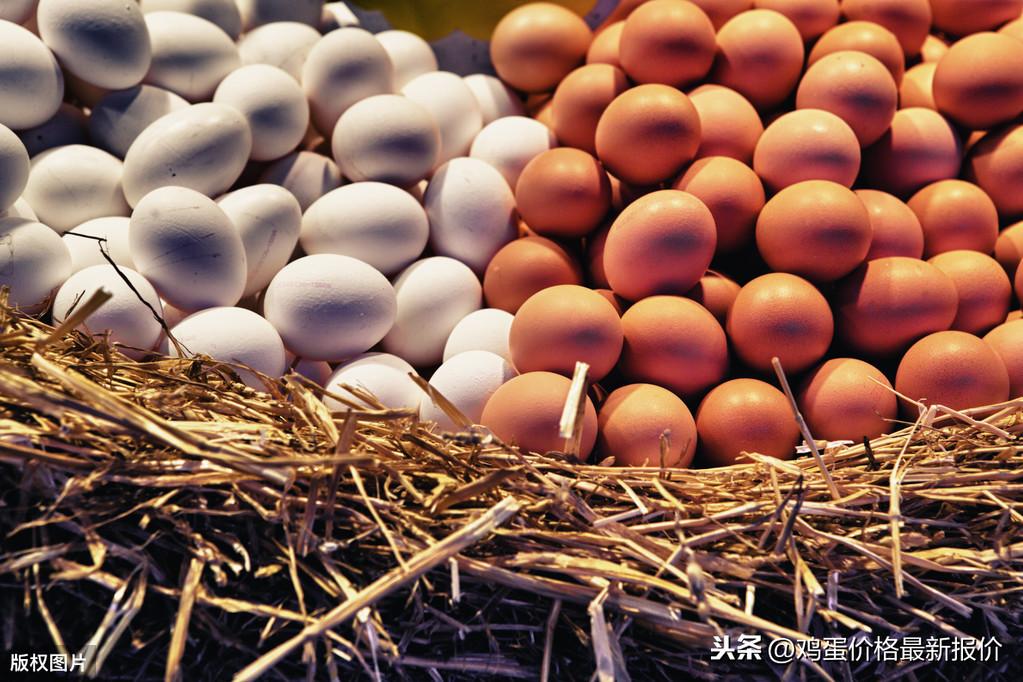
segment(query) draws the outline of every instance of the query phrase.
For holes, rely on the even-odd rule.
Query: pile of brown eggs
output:
[[[565,447],[557,427],[576,360],[590,365],[580,457],[614,455],[618,464],[726,465],[744,450],[790,458],[800,437],[790,404],[776,385],[771,360],[779,357],[814,438],[836,441],[878,436],[916,418],[921,405],[940,404],[959,410],[1023,395],[1023,267],[1023,23],[1023,0],[625,0],[596,32],[565,8],[541,2],[509,12],[493,33],[490,56],[506,84],[527,95],[531,114],[549,127],[561,145],[532,158],[513,187],[523,236],[499,250],[485,271],[484,294],[488,305],[515,313],[510,335],[510,357],[519,373],[488,400],[481,420],[499,436],[540,452]]]

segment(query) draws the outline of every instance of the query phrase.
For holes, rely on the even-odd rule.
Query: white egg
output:
[[[141,132],[155,121],[166,114],[186,108],[189,104],[184,98],[168,90],[152,85],[141,85],[129,89],[112,92],[103,97],[90,111],[89,120],[89,132],[94,143],[122,159],[131,145]]]
[[[0,54],[0,103],[0,123],[16,130],[34,127],[48,121],[58,110],[64,94],[64,78],[56,59],[47,46],[34,34],[22,26],[6,21],[0,21],[0,45],[4,46]]]
[[[300,258],[288,264],[270,281],[263,298],[264,315],[276,328],[290,351],[306,359],[335,361],[361,353],[376,345],[393,326],[396,310],[395,290],[384,276],[370,265],[351,257],[331,254],[318,254]]]
[[[281,377],[287,368],[284,345],[275,328],[265,319],[253,311],[237,307],[214,307],[191,314],[173,327],[170,331],[187,355],[206,355],[217,361],[234,365],[243,365],[274,379]],[[258,390],[266,390],[266,384],[253,372],[240,367],[232,367],[246,385]],[[171,355],[178,356],[178,349],[171,343],[169,349]]]
[[[520,116],[525,114],[525,107],[521,98],[499,78],[488,74],[471,74],[462,78],[475,97],[482,113],[484,126],[500,118],[514,116]]]
[[[498,119],[485,126],[478,134],[472,143],[470,156],[486,162],[498,170],[508,183],[509,187],[514,188],[523,169],[534,157],[557,146],[557,141],[552,131],[544,124],[536,120],[522,116],[512,116]]]
[[[430,242],[436,254],[454,258],[466,264],[479,276],[483,273],[495,253],[506,244],[516,238],[518,232],[514,194],[500,173],[484,161],[464,157],[454,159],[439,168],[430,180],[424,196],[424,203],[430,224]]]
[[[474,95],[461,77],[449,72],[433,72],[418,76],[401,89],[402,94],[425,107],[434,118],[440,132],[441,142],[441,151],[438,161],[443,163],[453,158],[467,154],[473,140],[483,126],[481,110]]]
[[[349,184],[333,190],[311,205],[303,215],[300,242],[303,250],[309,254],[336,254],[354,257],[369,264],[386,275],[394,274],[416,259],[423,252],[429,237],[430,226],[424,209],[410,194],[392,185],[376,182],[361,182]]]
[[[62,233],[92,218],[107,216],[128,215],[129,209],[122,190],[122,161],[105,151],[85,145],[69,145],[48,150],[33,158],[24,196],[38,216],[39,220],[57,232]]]
[[[421,404],[428,400],[426,395],[409,376],[414,370],[407,362],[393,355],[382,353],[368,353],[358,356],[339,366],[328,379],[325,385],[326,390],[343,397],[359,405],[367,405],[353,394],[343,388],[345,384],[370,393],[385,407],[393,409],[409,408],[418,410]],[[339,411],[349,409],[345,404],[329,396],[325,396],[324,402],[329,409]]]
[[[19,197],[7,210],[0,210],[0,218],[7,217],[20,217],[34,222],[38,221],[38,217],[27,202],[23,197]]]
[[[447,339],[444,349],[443,358],[445,362],[458,354],[474,350],[488,351],[510,361],[509,342],[510,328],[515,316],[507,311],[491,308],[485,308],[470,313],[458,322]]]
[[[6,0],[0,4],[0,20],[21,24],[29,20],[33,15],[38,0]]]
[[[237,48],[230,36],[215,24],[197,16],[181,12],[159,11],[143,15],[149,31],[152,47],[152,63],[144,82],[170,90],[192,102],[209,100],[221,80],[241,64]]]
[[[26,185],[29,177],[30,167],[29,155],[25,146],[16,134],[4,125],[0,124],[0,210],[5,210],[13,206],[20,196]]]
[[[486,403],[497,389],[517,374],[513,367],[505,358],[490,352],[479,350],[471,350],[460,353],[445,361],[434,373],[429,383],[474,424],[479,423]],[[425,400],[422,406],[422,416],[424,420],[435,421],[441,430],[453,430],[457,425],[431,400]]]
[[[324,361],[320,361],[303,359],[298,359],[289,350],[286,354],[286,365],[289,372],[293,372],[307,379],[320,386],[325,386],[333,370],[328,362]]]
[[[298,203],[292,194],[280,186],[269,184],[258,184],[236,190],[219,198],[216,202],[226,214],[240,234],[246,252],[247,280],[243,296],[249,296],[263,289],[280,269],[286,265],[298,242],[302,221],[302,213]]]
[[[89,134],[87,129],[88,119],[83,110],[76,106],[66,103],[62,103],[55,114],[49,120],[38,126],[19,131],[18,135],[31,157],[35,156],[45,151],[56,147],[81,144],[90,144]]]
[[[152,285],[140,274],[134,270],[126,267],[115,268],[107,263],[88,267],[71,275],[58,290],[53,303],[53,318],[56,323],[61,323],[81,304],[86,302],[95,292],[101,289],[111,294],[111,298],[87,318],[80,327],[95,337],[109,332],[109,341],[116,345],[130,347],[120,349],[131,357],[138,359],[154,347],[162,333],[162,327],[156,316],[163,313],[159,297]]]
[[[308,25],[296,22],[274,22],[256,28],[242,36],[238,44],[239,54],[243,64],[266,64],[280,68],[297,80],[301,80],[302,68],[309,52],[322,36],[317,30]]]
[[[323,34],[339,28],[362,25],[359,18],[351,9],[346,2],[340,1],[328,2],[324,4],[319,25],[319,29]]]
[[[260,178],[262,182],[280,185],[292,193],[298,201],[303,212],[318,199],[342,184],[342,178],[339,169],[333,160],[320,154],[308,151],[299,151],[283,157],[266,168]]]
[[[172,305],[166,300],[161,298],[161,302],[163,310],[163,316],[165,324],[172,328],[193,313],[192,311],[183,310]],[[165,336],[161,336],[160,349],[162,354],[167,355],[171,353],[171,345]]]
[[[317,27],[321,17],[323,0],[236,0],[241,14],[244,30],[248,31],[260,26],[274,22],[298,22]]]
[[[209,196],[221,195],[238,179],[245,167],[251,151],[252,139],[248,123],[242,114],[232,107],[211,102],[197,104],[166,114],[142,131],[128,149],[124,162],[124,192],[129,204],[134,205],[145,195],[157,188],[170,185],[187,187]]]
[[[239,234],[224,211],[212,200],[200,193],[184,187],[163,187],[150,192],[139,201],[131,217],[129,232],[129,244],[132,258],[141,274],[150,280],[162,297],[176,307],[193,311],[215,306],[230,306],[238,302],[244,290],[247,275],[245,249]]]
[[[252,134],[251,160],[267,161],[276,159],[294,150],[304,139],[309,123],[309,108],[305,95],[297,81],[281,69],[268,65],[256,64],[242,67],[229,74],[220,84],[213,97],[214,102],[232,106],[240,111],[248,121]]]
[[[242,20],[236,0],[141,0],[141,8],[143,13],[149,13],[157,11],[175,11],[195,15],[214,23],[236,41],[241,33]]]
[[[138,84],[149,70],[151,58],[149,34],[139,5],[121,0],[39,0],[36,16],[40,35],[43,41],[61,61],[68,72],[95,86],[110,89],[124,89]]]
[[[482,300],[482,288],[476,275],[463,263],[448,257],[436,256],[417,261],[404,270],[394,282],[397,302],[397,311],[393,329],[383,338],[383,350],[400,356],[417,367],[426,367],[440,364],[445,343],[452,329],[464,316],[480,307]]]
[[[0,287],[9,286],[9,303],[31,314],[38,312],[54,290],[62,284],[71,274],[71,258],[66,246],[54,230],[41,223],[18,217],[0,218]]]
[[[394,67],[395,88],[400,88],[416,77],[425,73],[437,71],[438,67],[437,60],[430,45],[421,37],[411,32],[400,30],[387,30],[374,34],[377,39],[385,49]]]
[[[108,264],[101,251],[101,243],[113,261],[119,266],[135,269],[134,262],[131,257],[128,238],[130,221],[129,217],[111,216],[96,218],[82,223],[62,235],[62,239],[67,246],[70,253],[73,273],[95,265]],[[104,238],[105,242],[97,241]]]

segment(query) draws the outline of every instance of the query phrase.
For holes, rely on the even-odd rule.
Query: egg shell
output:
[[[925,242],[924,255],[928,257],[951,250],[970,249],[986,253],[992,252],[998,236],[998,214],[994,203],[980,187],[962,180],[950,179],[929,184],[921,189],[909,199],[908,204],[921,223]]]
[[[325,385],[327,391],[338,395],[358,405],[372,406],[344,388],[345,384],[371,394],[385,407],[393,409],[411,409],[419,411],[421,403],[429,399],[407,374],[416,372],[412,367],[398,357],[382,353],[366,353],[357,356],[337,367],[328,379]],[[345,403],[326,395],[323,400],[329,410],[345,410],[349,409]]]
[[[488,305],[514,314],[526,299],[544,289],[557,285],[582,284],[582,273],[578,262],[556,242],[540,236],[528,236],[509,243],[495,254],[485,271],[483,289]]]
[[[166,114],[183,109],[189,105],[184,98],[168,90],[152,85],[140,85],[132,88],[112,92],[106,95],[91,109],[88,122],[89,134],[93,142],[120,158],[124,157],[133,142],[146,127]]]
[[[339,168],[333,160],[315,152],[299,151],[283,157],[267,167],[260,177],[261,182],[270,183],[282,186],[294,195],[303,211],[307,210],[315,201],[341,185],[342,179]]]
[[[955,122],[968,128],[986,130],[1013,119],[1023,110],[1023,71],[1019,67],[1023,60],[1023,42],[1011,37],[995,33],[985,32],[968,36],[954,43],[937,64],[933,81],[933,94],[938,110]]]
[[[564,451],[567,443],[559,434],[559,424],[572,381],[561,375],[549,372],[530,372],[512,378],[495,391],[485,405],[480,422],[491,429],[496,436],[506,443],[517,445],[524,450],[534,452]],[[590,399],[584,395],[585,402],[578,460],[583,461],[591,454],[596,441],[598,425],[596,412]]]
[[[931,8],[928,0],[842,0],[841,9],[843,16],[848,20],[859,20],[873,22],[886,28],[894,34],[907,57],[915,56],[920,52],[931,26]]]
[[[28,181],[30,170],[30,163],[28,151],[17,135],[4,125],[0,124],[0,210],[5,210],[11,207],[21,195]]]
[[[71,275],[71,259],[67,248],[57,233],[42,223],[18,217],[0,218],[0,244],[5,245],[0,251],[0,287],[9,287],[8,303],[13,307],[19,308],[30,315],[40,311],[50,294]]]
[[[496,354],[481,350],[471,350],[460,353],[445,361],[432,375],[429,383],[447,399],[473,424],[479,423],[486,403],[498,388],[516,375],[514,368],[507,360]],[[422,406],[422,419],[436,422],[439,428],[446,431],[457,430],[455,423],[431,400],[425,400]]]
[[[309,108],[303,91],[295,79],[279,68],[263,64],[254,64],[235,69],[220,82],[213,96],[213,102],[235,107],[246,118],[252,135],[251,159],[257,161],[267,161],[276,159],[294,150],[304,138],[309,124]]]
[[[901,83],[905,68],[905,56],[898,40],[892,32],[880,25],[867,21],[849,21],[836,26],[825,32],[816,43],[806,59],[808,68],[825,56],[841,51],[857,51],[866,53],[876,58],[889,70],[897,86]]]
[[[293,354],[286,353],[287,360],[288,372],[293,372],[301,376],[319,386],[325,387],[333,371],[332,367],[325,361],[317,361],[302,359],[297,360]]]
[[[606,64],[588,64],[575,69],[562,80],[555,91],[551,103],[551,112],[553,129],[562,145],[579,148],[592,154],[596,152],[595,139],[598,122],[605,109],[613,100],[630,87],[629,81],[622,69]],[[681,0],[668,0],[682,4]]]
[[[30,19],[35,11],[38,0],[10,0],[0,5],[0,19],[18,24],[24,23]]]
[[[687,399],[695,398],[724,378],[729,368],[728,343],[720,322],[702,305],[688,298],[673,296],[652,296],[639,301],[626,310],[621,321],[624,337],[621,365],[622,374],[630,381],[650,383],[665,387]]]
[[[607,174],[598,160],[584,150],[561,147],[541,153],[528,163],[518,178],[515,189],[515,202],[522,218],[535,232],[548,237],[580,237],[594,230],[603,220],[611,205],[611,188]]]
[[[380,42],[391,61],[394,69],[394,87],[400,88],[419,75],[438,70],[437,60],[431,47],[424,39],[413,33],[402,30],[386,30],[375,34],[375,38]]]
[[[869,261],[840,283],[834,297],[834,305],[839,335],[845,343],[860,353],[873,356],[888,356],[900,351],[922,336],[950,328],[956,315],[958,295],[953,281],[939,269],[927,262],[904,257],[887,257]]]
[[[813,437],[831,441],[848,440],[859,442],[866,438],[876,438],[896,428],[894,422],[898,414],[897,400],[887,377],[873,365],[854,358],[836,358],[828,360],[807,375],[797,393],[797,402]]]
[[[127,215],[129,210],[122,187],[123,167],[121,161],[107,152],[85,145],[71,145],[52,149],[36,156],[32,161],[28,181],[23,194],[41,221],[60,234],[83,222],[97,217]]]
[[[418,367],[434,366],[441,362],[445,343],[455,325],[467,314],[480,308],[482,303],[482,290],[479,280],[469,267],[457,260],[439,255],[416,261],[409,266],[393,281],[398,306],[393,327],[383,339],[383,350],[398,355]]]
[[[241,113],[228,105],[209,102],[197,104],[166,114],[142,131],[128,149],[124,161],[124,195],[133,207],[143,196],[158,188],[171,185],[189,188],[210,196],[222,194],[238,179],[250,155],[252,144],[252,135],[247,121]]]
[[[949,46],[949,42],[941,36],[929,34],[925,39],[920,52],[920,56],[923,63],[936,63],[948,50]]]
[[[239,234],[245,249],[247,277],[243,297],[251,296],[265,287],[273,277],[289,260],[298,242],[302,221],[302,212],[296,199],[285,188],[268,184],[256,184],[233,191],[219,198],[216,203],[225,213]]]
[[[715,29],[707,15],[695,4],[682,0],[651,0],[638,7],[626,18],[619,44],[619,58],[622,68],[632,80],[638,83],[659,83],[681,87],[703,78],[710,71],[715,55]]]
[[[67,247],[71,257],[71,272],[76,273],[90,266],[109,264],[101,252],[101,242],[87,237],[101,238],[107,240],[102,245],[116,265],[135,270],[134,262],[131,257],[128,239],[130,218],[120,216],[111,216],[92,219],[81,224],[64,233],[62,240]]]
[[[1009,399],[1023,396],[1023,320],[1017,319],[1012,321],[1008,321],[994,328],[982,338],[998,355],[1007,369],[1010,381]]]
[[[717,33],[717,57],[711,76],[711,81],[738,91],[760,110],[768,110],[784,102],[795,88],[803,69],[804,47],[798,28],[784,15],[769,9],[753,9],[736,15],[724,24]]]
[[[237,41],[241,33],[241,16],[237,3],[233,0],[141,0],[140,6],[143,13],[148,13],[156,11],[176,11],[196,15],[215,24],[231,37],[231,39]]]
[[[604,26],[595,34],[586,54],[586,64],[609,64],[616,67],[621,68],[620,57],[620,40],[625,21],[621,20]]]
[[[984,333],[1005,320],[1012,297],[1012,286],[1006,273],[996,260],[983,253],[969,250],[952,250],[937,255],[929,259],[930,263],[949,276],[956,288],[958,296],[957,314],[950,328],[979,335]]]
[[[460,77],[453,73],[438,71],[420,75],[401,88],[402,94],[427,110],[434,120],[440,135],[440,149],[437,163],[443,163],[468,153],[473,140],[483,127],[482,112],[474,94]]]
[[[953,35],[965,35],[987,30],[992,30],[1003,23],[1016,18],[1023,12],[1023,0],[930,0],[934,28]]]
[[[82,109],[66,102],[61,104],[56,113],[48,120],[41,125],[19,131],[18,135],[23,143],[30,156],[34,157],[43,152],[56,147],[78,144],[92,144],[88,131],[88,118]]]
[[[901,108],[920,107],[937,110],[933,92],[933,80],[937,65],[935,62],[923,62],[908,69],[899,88],[899,100]]]
[[[1023,301],[1023,262],[1021,265],[1017,267],[1013,282],[1014,284],[1014,289],[1017,299]]]
[[[838,23],[840,17],[839,0],[755,0],[754,8],[775,10],[790,19],[797,28],[804,41],[810,41],[816,38]]]
[[[253,29],[242,36],[238,43],[239,54],[242,64],[266,64],[280,68],[297,80],[301,79],[303,66],[310,50],[321,39],[321,34],[311,26],[297,22],[273,22]]]
[[[694,286],[707,270],[716,247],[716,229],[711,211],[692,194],[676,190],[661,190],[644,196],[626,207],[612,225],[604,249],[605,272],[612,289],[628,300],[636,301],[653,294],[683,294]]]
[[[1010,384],[1008,372],[999,354],[988,344],[976,336],[960,331],[943,331],[928,335],[916,342],[906,353],[899,364],[895,384],[896,391],[910,399],[921,401],[928,405],[940,404],[958,410],[1003,402],[1009,397]],[[916,416],[917,406],[900,400],[904,413]]]
[[[682,400],[666,389],[650,384],[633,384],[617,388],[606,398],[598,413],[598,448],[602,456],[614,456],[616,466],[688,467],[696,451],[697,437],[696,425],[691,413]],[[661,447],[662,434],[666,439],[666,452],[662,456]]]
[[[1023,178],[1023,124],[1006,126],[988,133],[971,148],[965,170],[967,177],[977,183],[994,202],[1000,214],[1004,217],[1015,217],[1023,215],[1023,194],[1019,191]]]
[[[278,0],[236,0],[241,14],[244,31],[248,31],[266,24],[277,22],[298,22],[317,27],[321,19],[323,4],[322,0],[293,0],[283,3]]]
[[[709,270],[693,288],[684,296],[695,301],[710,311],[722,326],[726,323],[727,316],[741,287],[737,282],[720,273]]]
[[[534,2],[517,7],[504,16],[495,27],[490,41],[490,57],[498,75],[513,87],[526,92],[542,92],[552,90],[563,77],[583,61],[593,35],[582,18],[565,8],[552,3]]]
[[[8,209],[0,211],[0,218],[9,217],[16,217],[28,219],[34,222],[38,220],[37,216],[30,206],[24,198],[19,197]]]
[[[484,127],[501,118],[516,116],[521,116],[525,114],[524,104],[520,96],[499,79],[491,75],[478,73],[464,76],[463,81],[473,94],[480,109]]]
[[[757,217],[765,203],[764,187],[756,173],[746,165],[736,159],[724,156],[714,156],[696,160],[674,184],[673,188],[690,193],[706,205],[713,217],[717,236],[716,249],[719,254],[734,251],[749,243],[753,236]]]
[[[44,123],[57,112],[64,94],[64,77],[56,59],[49,49],[35,34],[23,27],[7,21],[0,21],[0,44],[6,46],[0,59],[0,99],[5,104],[0,110],[0,124],[15,130],[30,128]]]
[[[753,0],[692,0],[692,2],[703,10],[711,20],[716,30],[720,29],[729,19],[753,7]]]
[[[924,108],[915,107],[898,110],[892,120],[891,128],[874,144],[863,152],[863,176],[867,182],[866,186],[887,191],[898,196],[907,196],[927,184],[939,180],[953,178],[958,175],[962,156],[962,149],[959,137],[948,121],[935,111]]]
[[[799,437],[799,432],[791,406],[783,393],[769,384],[753,379],[740,378],[731,380],[717,386],[703,399],[696,413],[696,421],[699,443],[698,457],[700,463],[706,466],[727,466],[735,463],[742,452],[759,453],[785,460],[794,457],[794,449]]]
[[[506,311],[493,308],[485,308],[471,312],[461,319],[452,330],[445,344],[442,361],[446,362],[456,355],[470,351],[485,351],[499,356],[510,362],[509,337],[514,315]]]
[[[700,119],[695,107],[686,95],[669,86],[658,84],[644,84],[626,91],[612,101],[601,116],[596,129],[595,144],[598,158],[612,174],[627,183],[645,185],[657,183],[677,175],[687,163],[693,159],[700,144]]]
[[[696,157],[723,156],[734,158],[748,165],[752,163],[755,148],[764,130],[759,114],[750,102],[735,90],[720,85],[706,84],[698,87],[689,93],[690,101],[697,110],[701,126],[701,138]]]
[[[852,128],[835,114],[819,109],[800,109],[782,115],[766,127],[758,142],[754,153],[753,168],[768,186],[777,191],[796,183],[808,180],[829,180],[850,188],[858,175],[860,164],[860,145]]]
[[[144,18],[151,42],[152,62],[144,82],[172,91],[191,102],[200,102],[209,99],[222,79],[241,65],[237,48],[231,38],[218,25],[197,16],[180,12],[161,11],[145,14]]]
[[[552,130],[538,121],[518,115],[499,118],[484,126],[476,136],[470,148],[470,157],[487,162],[501,173],[510,188],[514,188],[523,169],[535,157],[557,146],[558,142]]]
[[[284,345],[273,325],[256,313],[240,307],[213,307],[192,314],[174,326],[171,332],[188,355],[206,355],[217,361],[230,364],[245,384],[257,390],[267,390],[266,383],[256,373],[235,365],[243,365],[275,379],[283,375],[287,368]],[[172,355],[177,355],[176,348],[171,344]],[[224,329],[231,329],[231,334],[225,334]]]
[[[1023,258],[1023,221],[1007,227],[1001,231],[995,245],[995,258],[1008,274],[1012,275]]]
[[[906,203],[894,196],[885,192],[864,189],[854,191],[867,210],[870,222],[872,237],[865,261],[884,257],[901,256],[918,259],[922,258],[924,247],[924,235],[919,220]]]

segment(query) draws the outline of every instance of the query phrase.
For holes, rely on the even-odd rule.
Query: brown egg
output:
[[[722,326],[726,323],[728,314],[741,288],[737,282],[717,272],[709,271],[700,280],[695,287],[685,294],[685,296],[699,303],[710,311]]]
[[[635,303],[621,316],[625,339],[620,370],[629,381],[653,383],[671,390],[685,398],[696,398],[710,387],[723,379],[728,370],[728,347],[725,333],[720,324],[708,310],[693,300],[675,296],[653,296]]]
[[[709,72],[715,57],[715,29],[707,15],[696,5],[686,0],[650,0],[634,10],[625,22],[620,41],[619,56],[623,70],[637,83],[659,83],[680,87],[701,79]]]
[[[553,109],[552,105],[553,99],[552,95],[545,93],[542,97],[534,99],[532,103],[527,99],[527,109],[531,116],[546,126],[553,132]]]
[[[627,301],[616,295],[612,290],[604,288],[593,289],[597,293],[607,300],[615,310],[620,317],[623,314],[627,308]]]
[[[797,373],[818,362],[826,353],[832,340],[834,329],[832,313],[824,296],[809,282],[797,276],[785,273],[771,273],[754,279],[742,287],[733,304],[727,320],[727,334],[736,353],[748,366],[761,371],[772,371],[772,357],[777,356],[786,372]]]
[[[752,161],[754,150],[763,130],[763,126],[756,110],[748,100],[736,91],[723,86],[707,84],[698,87],[689,93],[690,100],[698,112],[701,124],[701,140],[696,156],[700,158],[711,156],[729,156],[749,165]]]
[[[923,108],[908,108],[897,111],[887,132],[873,145],[863,152],[863,170],[869,186],[887,191],[898,196],[905,196],[934,181],[957,177],[959,172],[962,151],[959,138],[949,122],[936,111]]]
[[[488,400],[483,410],[481,423],[491,429],[498,438],[532,452],[564,451],[566,444],[559,434],[559,424],[572,381],[563,376],[549,372],[530,372],[513,378],[498,388]],[[585,460],[592,451],[596,441],[598,425],[596,412],[589,398],[585,397],[585,402],[579,460]]]
[[[623,342],[622,324],[618,313],[604,297],[590,289],[576,285],[558,285],[538,292],[525,301],[519,308],[510,329],[509,348],[512,363],[519,372],[550,371],[572,376],[577,360],[590,364],[588,378],[593,381],[599,381],[615,366],[621,353]]]
[[[917,341],[904,355],[897,370],[895,386],[897,391],[911,399],[930,404],[940,404],[957,410],[1002,402],[1009,397],[1010,383],[1006,366],[994,349],[977,336],[962,331],[944,331],[931,334]],[[905,414],[915,416],[918,408],[905,401],[901,401]]]
[[[823,34],[809,54],[807,65],[810,66],[826,55],[841,51],[861,51],[875,57],[888,69],[897,85],[901,83],[905,67],[905,56],[899,41],[892,32],[878,24],[867,21],[851,21],[834,27]]]
[[[1019,222],[1002,230],[995,244],[995,258],[1008,274],[1013,274],[1023,258],[1023,222]]]
[[[933,92],[938,111],[967,128],[985,130],[1010,121],[1023,110],[1023,42],[1008,36],[987,32],[968,36],[954,43],[938,63],[934,74]]]
[[[922,63],[935,63],[941,59],[948,50],[949,46],[948,42],[941,37],[931,34],[930,33],[925,40],[920,53]]]
[[[841,9],[845,18],[850,21],[862,20],[879,24],[893,33],[898,40],[906,56],[916,56],[920,51],[931,27],[931,10],[928,0],[842,0]]]
[[[613,212],[619,212],[634,201],[639,198],[647,194],[660,188],[660,185],[642,186],[625,183],[612,175],[608,174],[612,189],[612,206]]]
[[[797,402],[813,437],[831,441],[846,440],[861,441],[864,437],[874,438],[888,432],[898,412],[897,400],[887,377],[873,365],[854,358],[835,358],[827,361],[810,373],[803,382],[797,396]]]
[[[705,204],[713,216],[717,235],[717,253],[724,253],[733,251],[749,243],[753,235],[756,219],[765,202],[765,195],[762,183],[754,171],[740,161],[724,156],[713,156],[696,160],[673,185],[675,189],[690,193]]]
[[[804,41],[809,41],[819,36],[838,23],[840,13],[838,0],[755,0],[754,5],[757,9],[767,9],[776,11],[784,15],[792,21],[799,31]]]
[[[997,261],[985,254],[968,250],[953,250],[931,257],[929,262],[950,277],[956,288],[958,296],[958,308],[951,329],[980,335],[1002,322],[1008,313],[1012,295],[1012,286],[1008,277]]]
[[[1006,318],[1005,322],[1011,322],[1017,320],[1023,319],[1023,310],[1014,310],[1009,313]]]
[[[753,0],[692,0],[693,3],[701,8],[711,20],[716,30],[720,29],[725,23],[733,17],[753,7]]]
[[[801,74],[805,55],[802,37],[794,24],[783,15],[772,10],[750,10],[736,15],[721,27],[717,36],[717,58],[711,77],[712,81],[736,90],[759,109],[770,109],[784,102],[795,88]]]
[[[900,256],[918,259],[922,258],[924,247],[924,237],[922,228],[916,215],[905,202],[890,194],[876,190],[856,190],[856,194],[863,203],[868,213],[872,230],[872,239],[865,260],[872,260],[885,257]]]
[[[1023,0],[930,0],[934,27],[949,34],[962,36],[981,31],[992,30],[1004,23],[1020,16],[1023,11]]]
[[[636,301],[655,294],[684,294],[703,276],[714,254],[716,238],[714,219],[709,209],[692,194],[676,190],[661,190],[647,195],[630,204],[612,224],[604,247],[604,266],[606,276],[613,290],[628,300]]]
[[[624,20],[608,25],[596,33],[586,55],[586,64],[608,64],[620,68],[619,50],[621,33],[624,27]]]
[[[600,24],[597,30],[598,34],[614,23],[621,22],[628,18],[634,10],[647,0],[620,0],[604,20]]]
[[[609,289],[610,285],[607,281],[603,261],[604,248],[611,223],[608,223],[587,237],[586,244],[586,261],[588,280],[594,287]]]
[[[918,338],[930,333],[949,329],[956,315],[958,295],[952,280],[932,264],[919,260],[902,257],[888,257],[869,261],[840,283],[834,298],[835,312],[839,337],[856,351],[873,356],[886,356],[901,351]]]
[[[1019,301],[1023,301],[1023,261],[1017,268],[1014,278],[1014,290]]]
[[[592,154],[596,152],[595,141],[597,123],[610,102],[630,87],[627,77],[619,68],[606,64],[588,64],[575,70],[567,76],[556,89],[551,104],[552,123],[555,134],[562,145],[576,147]]]
[[[900,108],[921,107],[937,110],[933,93],[933,78],[937,66],[937,62],[922,62],[907,70],[899,89],[899,96]]]
[[[580,16],[554,3],[538,2],[523,5],[514,9],[502,18],[495,28],[490,41],[490,56],[497,74],[512,87],[527,92],[542,92],[552,90],[564,76],[581,63],[589,47],[592,36],[590,29]]]
[[[599,450],[602,456],[614,456],[616,466],[688,467],[695,453],[697,441],[696,424],[688,407],[676,396],[666,389],[650,384],[633,384],[619,387],[607,397],[598,414],[599,434]],[[666,438],[666,451],[662,457],[661,446],[662,433]]]
[[[1000,28],[998,29],[998,33],[1021,40],[1023,40],[1023,16],[1022,16],[1005,24]]]
[[[488,306],[515,313],[525,300],[537,292],[552,286],[570,284],[582,284],[582,272],[576,260],[554,241],[538,236],[529,236],[511,242],[500,249],[491,260],[485,272],[483,290]]]
[[[860,145],[854,132],[847,123],[833,113],[817,109],[801,109],[784,114],[768,125],[757,144],[754,155],[753,168],[769,187],[776,191],[805,180],[830,180],[850,188],[856,178],[860,167]]]
[[[596,134],[597,155],[610,172],[626,183],[641,185],[654,184],[675,176],[694,157],[700,142],[700,122],[698,113],[686,95],[674,88],[659,84],[648,84],[635,87],[621,94],[606,108],[597,125]]]
[[[993,329],[982,338],[1000,357],[1008,371],[1010,382],[1009,398],[1015,398],[1023,396],[1023,319],[1018,318],[1013,321],[1006,322]]]
[[[743,452],[759,453],[785,460],[794,457],[794,449],[799,439],[799,431],[791,406],[783,393],[767,383],[752,379],[740,378],[725,382],[714,389],[703,399],[696,413],[700,463],[712,467],[733,465]]]
[[[995,205],[980,187],[966,181],[951,179],[938,181],[924,187],[911,197],[908,204],[917,216],[922,226],[925,242],[925,257],[957,249],[970,249],[986,253],[992,253],[998,234],[998,215]]]
[[[543,236],[573,238],[584,236],[598,227],[610,209],[611,201],[610,181],[600,162],[587,152],[569,147],[559,147],[544,152],[533,158],[522,170],[515,187],[515,197],[519,214],[532,229]]]
[[[1023,125],[1015,124],[990,132],[974,145],[970,152],[966,166],[967,176],[978,184],[991,197],[1002,217],[1014,217],[1023,215],[1023,194],[1020,190],[1023,185]]]
[[[822,57],[807,70],[797,90],[796,104],[798,109],[815,109],[824,110],[836,115],[850,126],[862,147],[875,142],[889,127],[898,105],[898,90],[891,75],[882,63],[864,52],[840,51]]]
[[[819,180],[810,180],[786,187],[766,203],[756,222],[756,240],[759,252],[772,270],[799,274],[815,281],[833,281],[850,273],[863,262],[873,240],[869,214],[862,202],[854,192],[834,182]]]

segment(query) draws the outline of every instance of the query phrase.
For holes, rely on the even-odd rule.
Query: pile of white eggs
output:
[[[480,277],[494,253],[519,235],[513,190],[518,174],[531,158],[555,145],[546,126],[525,116],[521,100],[495,77],[441,72],[430,44],[408,32],[389,30],[375,35],[361,28],[344,4],[305,0],[16,0],[0,6],[0,272],[11,304],[59,323],[100,288],[113,297],[82,324],[85,331],[106,337],[129,356],[141,359],[155,352],[202,354],[276,378],[294,370],[359,404],[343,384],[369,391],[390,407],[411,407],[446,428],[455,426],[408,375],[432,371],[431,383],[472,421],[478,421],[487,398],[514,374],[507,352],[511,313],[484,307]],[[269,389],[261,376],[238,366],[239,378],[257,390]],[[170,342],[157,315],[167,322],[176,343]],[[327,406],[341,410],[344,404],[327,396]]]

